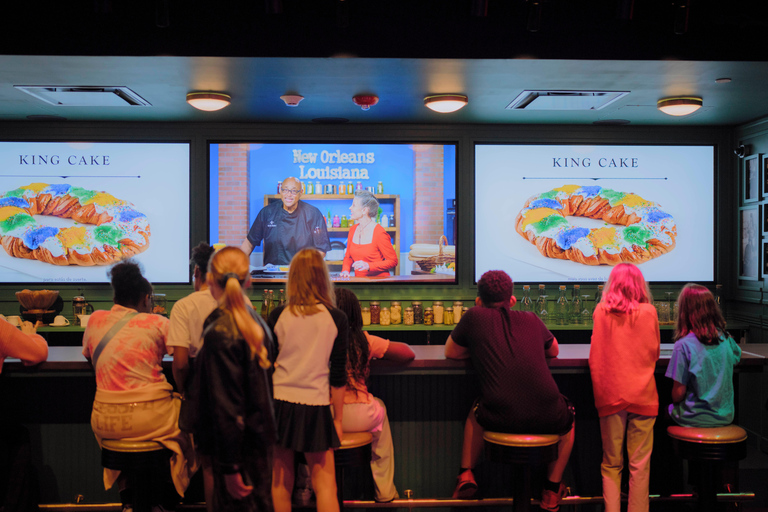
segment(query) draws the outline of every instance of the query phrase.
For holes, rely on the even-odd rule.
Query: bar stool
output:
[[[102,439],[102,466],[109,469],[118,470],[126,474],[132,494],[134,512],[150,512],[153,505],[153,498],[161,496],[157,482],[164,482],[169,470],[169,461],[171,452],[158,442],[154,441],[131,441],[111,439]],[[162,477],[158,478],[158,468],[163,470]]]
[[[697,465],[699,469],[697,510],[706,511],[712,511],[717,509],[717,487],[720,474],[726,462],[738,461],[746,457],[746,447],[747,435],[744,429],[736,425],[709,428],[685,427],[675,425],[667,428],[667,433],[673,440],[676,453],[681,457]]]
[[[334,451],[336,483],[337,483],[337,497],[339,505],[339,510],[343,510],[343,498],[344,476],[343,472],[345,467],[365,467],[369,466],[371,459],[371,450],[372,434],[368,432],[344,432],[341,440],[341,444],[340,448]]]
[[[556,435],[532,434],[514,434],[485,431],[483,435],[486,451],[491,461],[511,464],[513,472],[512,483],[513,512],[530,511],[532,494],[531,489],[531,467],[545,465],[557,457],[558,444],[560,437]]]

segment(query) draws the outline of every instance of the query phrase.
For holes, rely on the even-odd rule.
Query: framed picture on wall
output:
[[[760,155],[752,155],[743,159],[742,186],[742,202],[745,204],[756,202],[760,199]]]
[[[739,216],[740,232],[741,234],[739,246],[739,278],[747,280],[758,280],[758,275],[760,250],[757,248],[761,238],[758,232],[758,207],[747,207],[740,210]]]
[[[761,184],[761,199],[764,200],[768,199],[768,155],[761,154],[760,157],[761,162],[760,164]]]

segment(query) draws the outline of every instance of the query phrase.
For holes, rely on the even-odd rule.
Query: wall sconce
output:
[[[450,113],[458,110],[465,106],[468,102],[468,98],[466,95],[454,94],[439,94],[424,97],[424,102],[425,106],[436,112],[443,113]]]
[[[362,110],[366,111],[370,109],[370,107],[376,105],[380,99],[374,95],[357,95],[353,97],[353,101],[356,105],[360,106]]]
[[[199,110],[208,111],[216,111],[224,108],[231,103],[231,98],[228,94],[213,92],[193,92],[186,95],[186,100],[190,105]]]
[[[671,97],[658,100],[657,104],[657,108],[666,114],[674,116],[686,116],[698,110],[703,105],[703,101],[701,97]]]

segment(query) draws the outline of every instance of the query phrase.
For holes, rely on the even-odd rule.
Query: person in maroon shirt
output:
[[[477,485],[472,470],[476,465],[483,447],[483,433],[485,429],[500,432],[528,434],[560,434],[557,459],[549,464],[540,506],[543,510],[556,511],[567,490],[561,480],[572,449],[574,437],[574,413],[572,405],[559,391],[547,364],[547,358],[556,357],[559,352],[557,340],[534,313],[510,310],[516,302],[511,278],[504,271],[488,271],[478,280],[478,295],[475,306],[466,312],[447,340],[445,348],[445,357],[453,359],[472,359],[479,378],[481,395],[475,402],[466,420],[461,467],[453,498],[470,499],[477,493]]]

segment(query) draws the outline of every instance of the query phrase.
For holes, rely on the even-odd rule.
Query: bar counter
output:
[[[382,375],[438,373],[465,373],[471,370],[471,363],[467,361],[457,361],[444,358],[444,345],[413,345],[415,359],[407,364],[397,364],[384,360],[373,361],[371,371],[372,375]],[[25,371],[34,372],[67,371],[90,371],[90,365],[81,353],[81,347],[69,347],[51,346],[49,350],[48,360],[35,367],[25,367],[19,360],[10,358],[4,362],[3,372]],[[559,344],[559,357],[549,360],[549,366],[554,374],[588,372],[589,344]],[[737,371],[762,371],[762,367],[768,364],[768,344],[742,344],[742,360],[737,367]],[[657,371],[666,367],[674,345],[669,343],[662,343],[660,359],[657,364]],[[164,366],[169,367],[172,359],[167,355],[164,359]]]

